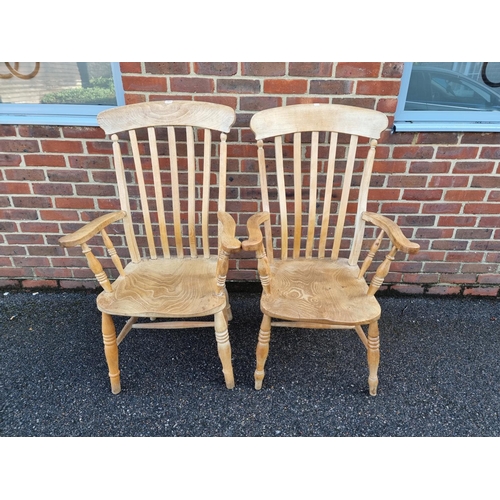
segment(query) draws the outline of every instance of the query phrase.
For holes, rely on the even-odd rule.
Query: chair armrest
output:
[[[248,251],[257,251],[262,243],[263,237],[262,233],[259,226],[270,218],[270,214],[267,212],[260,212],[253,215],[248,219],[247,223],[247,227],[249,238],[242,242],[242,246],[243,250]]]
[[[65,247],[73,247],[84,243],[101,231],[105,227],[114,222],[124,218],[127,212],[123,211],[116,211],[103,215],[92,221],[85,224],[84,226],[73,233],[65,236],[59,239],[60,246]]]
[[[232,216],[226,212],[220,211],[217,214],[218,218],[222,225],[222,231],[220,236],[222,249],[229,253],[238,251],[241,247],[241,243],[235,236],[236,224]]]
[[[363,220],[372,223],[384,231],[389,237],[394,246],[399,250],[409,254],[414,254],[418,252],[420,248],[418,244],[410,241],[405,237],[400,228],[395,222],[382,215],[370,212],[363,212],[362,216]]]

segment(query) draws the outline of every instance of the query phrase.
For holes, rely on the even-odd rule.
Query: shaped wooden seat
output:
[[[218,351],[227,388],[234,388],[228,328],[231,313],[225,286],[230,254],[239,250],[241,245],[235,237],[235,221],[225,210],[227,135],[235,119],[234,110],[226,106],[210,103],[186,101],[168,101],[129,105],[104,111],[98,115],[98,122],[107,134],[111,134],[121,210],[103,215],[71,234],[59,239],[63,248],[80,245],[98,281],[105,290],[97,297],[97,307],[102,313],[102,330],[112,392],[119,393],[121,388],[118,360],[118,345],[133,328],[159,328],[163,329],[205,327],[215,328]],[[104,244],[119,276],[112,282],[87,243],[98,234],[102,236]],[[117,338],[112,315],[130,317]],[[121,257],[112,240],[119,243],[123,237],[126,243],[126,250]],[[112,234],[107,227],[121,220],[122,237],[114,225]],[[141,322],[138,318],[165,318],[169,321]],[[205,321],[198,318],[214,315],[212,320]],[[220,131],[220,141],[211,138]]]
[[[397,252],[416,253],[420,247],[406,238],[395,222],[381,215],[367,211],[369,188],[377,141],[389,123],[386,116],[379,112],[355,107],[329,104],[301,104],[265,110],[254,114],[250,125],[257,139],[260,186],[262,195],[262,212],[252,216],[247,222],[249,237],[242,245],[243,249],[256,252],[259,275],[262,285],[261,309],[263,317],[259,333],[256,356],[255,388],[262,388],[272,326],[283,327],[338,329],[354,329],[366,347],[369,371],[368,381],[370,395],[376,395],[378,383],[379,345],[378,321],[381,309],[374,295],[381,285]],[[369,284],[364,280],[378,250],[387,249],[386,257],[380,262]],[[366,222],[379,230],[367,247],[365,233],[371,234]],[[366,255],[362,263],[358,262],[362,253]],[[363,329],[366,324],[368,328],[367,334]]]

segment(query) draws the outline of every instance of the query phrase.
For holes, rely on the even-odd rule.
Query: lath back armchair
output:
[[[325,329],[355,329],[367,350],[370,394],[376,395],[378,382],[379,348],[378,320],[382,311],[374,295],[381,285],[397,252],[416,253],[420,247],[406,238],[395,222],[379,214],[367,211],[369,189],[377,142],[388,121],[385,115],[376,111],[349,106],[329,104],[300,104],[260,111],[252,117],[250,125],[257,139],[259,174],[262,197],[262,211],[248,219],[248,240],[243,242],[243,249],[256,252],[259,276],[263,287],[261,306],[263,317],[259,333],[256,355],[255,388],[262,386],[272,327],[320,328]],[[389,243],[386,256],[379,264],[369,285],[364,278],[382,244],[384,235]],[[368,222],[380,231],[368,249],[364,242]],[[358,262],[363,251],[366,255],[363,262]],[[369,328],[366,335],[363,329],[365,324]]]
[[[235,220],[225,211],[226,197],[227,135],[235,119],[235,111],[230,107],[212,103],[189,101],[161,101],[123,106],[107,110],[98,115],[98,124],[111,136],[120,206],[120,210],[102,215],[75,232],[60,239],[62,247],[80,246],[103,291],[97,298],[97,307],[102,313],[102,333],[112,392],[116,394],[121,391],[118,346],[132,328],[156,328],[165,329],[203,327],[214,327],[218,351],[227,388],[233,388],[234,384],[228,328],[231,312],[225,285],[230,254],[239,250],[241,244],[235,237]],[[90,246],[92,238],[99,233],[119,276],[111,281]],[[117,338],[113,315],[130,317]],[[123,239],[127,250],[121,259],[115,245]],[[120,220],[124,236],[118,236],[115,224],[112,231],[107,227]],[[213,320],[202,319],[213,315]],[[169,321],[156,321],[163,318]]]

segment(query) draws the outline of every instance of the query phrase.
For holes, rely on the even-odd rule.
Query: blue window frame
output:
[[[500,131],[500,63],[464,62],[433,63],[405,63],[394,123],[393,131],[459,131],[496,132]]]
[[[0,63],[0,124],[66,125],[97,126],[96,114],[106,109],[125,104],[124,95],[119,63],[115,62],[103,63],[30,63]]]

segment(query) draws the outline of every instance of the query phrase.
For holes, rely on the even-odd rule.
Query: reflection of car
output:
[[[461,111],[474,110],[489,111],[493,110],[500,111],[500,95],[484,85],[457,72],[428,66],[422,66],[414,65],[412,68],[405,108],[406,111],[420,110],[433,111]]]

